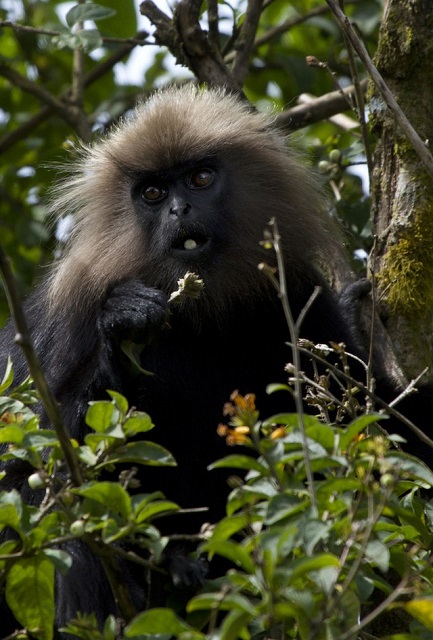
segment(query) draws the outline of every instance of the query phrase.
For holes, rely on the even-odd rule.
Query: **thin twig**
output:
[[[351,76],[355,89],[356,108],[355,111],[357,117],[360,125],[365,150],[369,177],[370,191],[373,180],[373,165],[371,148],[365,115],[364,95],[360,87],[360,81],[358,69],[356,64],[353,46],[345,33],[344,34],[344,38],[348,55]],[[341,0],[341,7],[344,8],[344,0]]]
[[[425,367],[421,373],[417,377],[410,381],[406,388],[391,402],[389,404],[390,408],[395,406],[408,396],[416,392],[416,386],[423,376],[424,377],[429,370],[429,367]]]
[[[44,104],[49,106],[59,114],[61,115],[65,107],[64,102],[49,92],[44,87],[20,74],[6,65],[0,65],[0,75],[8,80],[11,84],[36,97]]]
[[[47,383],[32,343],[21,303],[8,258],[0,243],[0,271],[3,277],[7,297],[11,312],[17,331],[15,338],[16,343],[21,346],[25,356],[31,376],[38,391],[48,417],[59,440],[73,484],[77,486],[82,484],[82,475],[68,434],[62,419],[58,405]]]
[[[25,139],[40,125],[52,116],[57,110],[53,105],[45,106],[34,116],[13,131],[5,135],[0,141],[0,154],[4,153],[10,148],[21,140]],[[140,40],[140,36],[147,37],[146,31],[140,31],[131,39],[127,40],[125,44],[104,60],[98,64],[90,71],[85,75],[83,81],[86,88],[92,84],[109,71],[133,49]],[[63,101],[67,100],[70,94],[70,88],[57,99],[63,104]]]
[[[317,511],[317,502],[315,488],[314,478],[311,465],[304,420],[304,410],[302,398],[301,368],[300,349],[298,348],[299,328],[295,322],[292,314],[288,298],[285,270],[285,265],[282,250],[281,240],[276,219],[272,219],[270,223],[273,237],[272,242],[276,254],[278,271],[278,294],[281,300],[285,316],[289,329],[292,345],[292,352],[294,371],[294,395],[297,415],[298,413],[305,468],[311,496],[312,507]],[[317,295],[315,290],[312,295]]]
[[[375,66],[372,61],[365,46],[357,34],[347,17],[340,8],[338,4],[335,0],[326,0],[340,27],[347,36],[364,65],[372,80],[398,124],[412,145],[415,151],[425,166],[431,176],[433,177],[433,158],[423,141],[413,127],[395,99],[393,95]]]
[[[61,36],[63,32],[56,30],[52,30],[15,23],[9,20],[0,21],[0,28],[11,28],[15,31],[20,32],[24,32],[36,35],[50,36],[55,37]],[[102,36],[101,39],[104,44],[128,44],[141,46],[154,44],[134,37],[130,38],[108,37]],[[142,31],[143,37],[147,37],[149,33]]]
[[[374,352],[376,340],[375,331],[375,324],[377,310],[376,309],[376,302],[377,304],[376,295],[377,290],[376,283],[376,276],[374,268],[370,269],[372,287],[371,292],[371,314],[369,336],[369,349],[367,375],[367,387],[372,391],[374,390],[373,385],[374,383],[373,372]],[[373,244],[370,255],[370,261],[372,265],[376,264],[377,248],[377,236],[374,235],[373,240]]]
[[[378,396],[365,385],[342,371],[317,354],[309,350],[299,346],[299,351],[312,358],[334,372],[341,379],[352,384],[356,384],[360,391],[369,397],[378,405],[409,428],[412,432],[416,434],[419,439],[433,449],[433,440],[431,439],[409,419],[398,411],[392,406]]]
[[[278,37],[292,28],[306,22],[312,18],[325,14],[331,10],[326,6],[322,6],[311,9],[307,14],[289,18],[279,25],[268,30],[264,35],[260,36],[255,40],[253,50],[255,50],[264,44],[266,44],[273,39]],[[235,59],[236,52],[231,50],[231,46],[227,47],[228,52],[224,59],[226,63],[230,63]],[[357,4],[362,0],[352,0],[347,4]],[[263,11],[271,3],[265,2],[263,4]],[[236,34],[236,37],[232,39],[231,45],[235,42],[238,34]]]
[[[125,577],[124,570],[118,561],[116,548],[96,540],[90,535],[85,535],[84,540],[91,550],[99,557],[110,586],[115,601],[122,617],[125,622],[129,622],[136,614],[137,610],[132,599]]]
[[[406,588],[409,578],[409,573],[407,573],[391,593],[372,611],[359,622],[354,625],[348,630],[339,636],[339,640],[350,640],[360,631],[376,618],[384,611],[401,595],[405,593]]]

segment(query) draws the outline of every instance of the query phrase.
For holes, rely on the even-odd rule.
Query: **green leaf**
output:
[[[252,619],[251,614],[243,612],[239,610],[233,610],[224,619],[219,630],[218,637],[222,640],[249,640],[251,636],[248,631],[247,626]]]
[[[220,468],[236,468],[249,471],[257,471],[261,476],[270,477],[270,470],[251,456],[235,454],[232,454],[215,462],[208,466],[208,470]]]
[[[116,449],[107,461],[98,466],[102,467],[108,464],[114,464],[124,462],[154,466],[176,466],[176,462],[173,456],[163,447],[155,443],[148,441],[143,441],[139,442],[130,442]]]
[[[122,415],[124,416],[127,414],[129,407],[128,401],[125,396],[113,390],[107,390],[108,395],[111,397],[115,405]]]
[[[15,424],[11,424],[7,426],[2,426],[0,429],[0,443],[10,443],[18,445],[21,445],[23,438],[26,433],[22,426],[19,426]]]
[[[259,519],[258,517],[250,513],[246,514],[243,513],[224,518],[218,522],[213,530],[211,538],[212,541],[220,541],[225,540],[231,537],[235,534],[251,526],[251,524]]]
[[[271,394],[282,390],[290,392],[293,396],[293,389],[289,386],[285,384],[279,383],[275,383],[267,385],[266,390],[266,394]]]
[[[368,561],[374,564],[384,573],[388,572],[389,567],[390,553],[388,547],[384,544],[378,540],[371,540],[367,545],[365,553],[366,557]]]
[[[156,608],[138,614],[127,626],[124,632],[124,638],[131,640],[135,638],[142,640],[139,636],[153,636],[162,634],[176,637],[183,633],[188,633],[188,637],[200,639],[204,638],[203,634],[197,631],[185,622],[178,618],[172,610],[167,608]]]
[[[294,413],[278,413],[280,414],[275,414],[262,422],[263,426],[266,427],[276,425],[283,425],[291,427],[299,427],[299,419],[298,414]]]
[[[84,446],[79,447],[76,451],[77,456],[81,462],[90,467],[95,466],[98,460],[98,456],[94,454],[92,449],[90,446],[86,446],[82,445]]]
[[[9,356],[6,365],[5,374],[4,372],[3,378],[0,384],[0,395],[2,395],[11,385],[13,381],[14,377],[14,372],[12,362]]]
[[[337,492],[341,494],[346,491],[353,492],[360,490],[362,486],[362,481],[357,478],[351,477],[335,478],[331,476],[323,481],[317,481],[317,493],[329,494]]]
[[[412,475],[426,483],[427,487],[433,486],[433,472],[422,461],[403,452],[393,451],[386,455],[386,460],[393,466],[403,471]]]
[[[387,418],[387,415],[377,414],[367,414],[361,416],[350,423],[347,428],[340,436],[340,446],[342,451],[346,450],[353,439],[369,425],[376,422]]]
[[[49,548],[44,550],[44,554],[49,558],[54,565],[57,571],[64,575],[71,568],[72,564],[72,557],[66,552],[60,549],[51,549]]]
[[[140,524],[146,521],[149,521],[158,516],[167,513],[175,511],[179,511],[180,507],[176,503],[166,500],[162,500],[158,501],[152,502],[142,508],[138,508],[134,518],[136,523]]]
[[[107,7],[93,3],[77,4],[70,9],[66,15],[66,22],[70,28],[79,22],[83,22],[86,20],[91,20],[96,21],[110,17],[116,14],[116,11]]]
[[[143,369],[140,362],[140,355],[143,349],[143,345],[139,345],[133,342],[128,340],[124,340],[121,344],[121,349],[130,362],[132,370],[136,373],[140,373],[147,376],[154,376],[153,372]]]
[[[124,433],[129,437],[137,434],[146,432],[154,428],[154,425],[149,415],[143,412],[136,412],[124,422],[123,427]]]
[[[103,42],[101,35],[97,29],[87,29],[83,30],[79,30],[76,34],[83,49],[88,53],[95,50],[102,46]]]
[[[334,450],[335,442],[335,431],[330,425],[322,424],[316,424],[310,426],[306,428],[306,433],[307,437],[322,445],[328,452],[332,452]]]
[[[354,627],[358,624],[360,617],[360,604],[359,600],[353,590],[347,589],[341,596],[341,607],[344,612],[345,628],[349,628]],[[341,636],[338,633],[336,637],[337,639]]]
[[[20,494],[15,490],[8,492],[2,492],[0,495],[0,530],[6,526],[10,526],[16,530],[17,530],[21,520],[23,511],[23,503]]]
[[[311,555],[317,542],[327,539],[330,534],[331,529],[328,524],[319,520],[309,519],[302,525],[302,534],[304,541],[305,551],[307,555]]]
[[[221,592],[206,593],[196,596],[188,603],[187,608],[188,613],[195,611],[206,610],[238,610],[247,613],[253,617],[258,615],[258,611],[248,599],[240,594],[236,593],[229,593],[224,596],[224,598],[221,598]]]
[[[118,414],[113,403],[109,401],[98,401],[96,402],[90,402],[85,418],[86,424],[98,433],[104,433],[114,424],[118,421]]]
[[[54,566],[44,553],[40,553],[33,557],[17,559],[13,564],[7,576],[6,585],[6,598],[8,605],[20,624],[27,628],[37,640],[52,640],[54,629]]]
[[[339,559],[334,555],[327,553],[323,553],[311,558],[302,558],[294,561],[290,568],[290,576],[292,580],[294,580],[312,571],[318,570],[327,567],[339,567]]]
[[[31,447],[40,448],[44,448],[52,446],[58,444],[58,439],[54,431],[50,430],[44,430],[40,429],[42,430],[37,430],[26,433],[22,441],[22,445],[24,448]]]
[[[137,23],[137,15],[134,0],[110,0],[110,8],[116,11],[116,14],[111,17],[107,17],[99,27],[103,34],[112,35],[121,38],[129,38],[135,35],[138,28]]]
[[[296,496],[285,494],[276,494],[269,502],[265,519],[266,524],[270,525],[304,510],[310,506],[310,499],[301,499]]]
[[[210,553],[211,556],[217,554],[232,561],[235,565],[239,566],[248,573],[254,574],[255,570],[255,564],[253,559],[249,553],[239,544],[226,540],[217,540],[215,541],[211,538],[210,540],[204,543],[202,548],[206,551]]]
[[[315,571],[309,573],[309,577],[319,588],[319,589],[329,597],[331,593],[334,589],[338,576],[338,568],[334,566],[332,567],[327,566]]]
[[[403,605],[405,610],[416,619],[420,622],[428,629],[433,632],[433,598],[418,598],[420,599],[415,599]]]
[[[8,412],[12,414],[22,414],[27,415],[31,413],[20,400],[15,399],[11,397],[3,396],[5,397],[0,397],[0,415],[5,412]]]
[[[121,485],[115,482],[100,482],[90,483],[83,485],[79,488],[71,490],[76,494],[95,501],[105,506],[110,512],[121,515],[126,520],[132,511],[131,503],[131,499],[129,495]]]
[[[272,416],[268,419],[263,422],[263,426],[266,427],[274,425],[284,425],[290,428],[299,428],[299,417],[297,413],[280,413]],[[315,426],[323,426],[323,423],[313,416],[306,414],[302,416],[303,418],[304,425],[306,429]]]
[[[117,627],[115,615],[110,615],[106,620],[104,625],[103,632],[103,640],[116,640],[116,631]]]

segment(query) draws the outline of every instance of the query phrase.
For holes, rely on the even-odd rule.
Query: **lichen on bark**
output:
[[[378,139],[375,152],[372,196],[374,225],[378,240],[376,253],[370,265],[377,275],[379,311],[383,318],[401,364],[408,377],[414,377],[426,366],[433,366],[433,184],[422,163],[395,123],[378,93],[373,92],[371,99],[371,122]],[[433,144],[433,41],[431,37],[433,25],[433,3],[422,0],[390,0],[386,6],[375,61],[379,71],[414,127],[427,145]]]

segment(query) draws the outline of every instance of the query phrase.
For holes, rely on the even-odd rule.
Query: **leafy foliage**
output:
[[[233,567],[226,576],[206,582],[201,592],[190,600],[184,613],[168,608],[144,610],[126,623],[122,637],[133,640],[145,637],[240,638],[354,638],[365,625],[393,608],[407,615],[407,632],[413,640],[426,638],[432,629],[430,603],[433,596],[433,576],[430,551],[433,538],[432,502],[422,496],[433,484],[433,473],[420,461],[395,449],[377,426],[385,416],[362,413],[347,425],[324,423],[319,417],[283,413],[261,421],[252,396],[243,397],[235,393],[225,412],[230,418],[229,425],[220,425],[219,432],[237,451],[214,463],[212,467],[233,470],[227,514],[202,541],[199,552],[228,560]],[[75,487],[67,478],[61,449],[55,433],[40,428],[38,419],[28,406],[36,401],[28,381],[11,389],[13,371],[9,365],[0,392],[10,391],[0,399],[0,441],[8,445],[2,460],[27,460],[34,468],[27,481],[37,496],[44,492],[40,507],[26,504],[16,490],[0,494],[0,531],[8,527],[16,534],[0,544],[0,581],[5,587],[6,601],[20,623],[38,640],[50,640],[53,636],[54,610],[54,571],[68,572],[73,559],[61,545],[78,538],[113,562],[125,544],[133,546],[128,558],[149,568],[157,567],[168,540],[158,533],[157,518],[180,509],[161,493],[145,494],[145,487],[136,487],[134,469],[123,465],[175,465],[169,452],[148,440],[133,440],[138,434],[142,437],[153,428],[149,415],[130,410],[124,396],[110,391],[111,400],[91,403],[86,419],[90,430],[82,446],[74,445],[85,482]],[[115,639],[115,620],[110,616],[101,632],[93,615],[82,616],[68,624],[67,631],[84,640]],[[308,453],[307,459],[315,475],[314,487],[308,486],[303,441],[304,429]],[[375,608],[366,615],[374,593]]]
[[[33,32],[5,27],[0,31],[0,89],[2,96],[0,127],[0,148],[8,159],[0,179],[0,220],[1,238],[5,251],[11,257],[23,295],[28,291],[40,274],[42,266],[52,259],[54,228],[48,224],[44,207],[48,186],[56,180],[56,165],[67,161],[81,134],[67,116],[68,96],[73,74],[73,47],[83,46],[85,58],[84,72],[95,77],[85,87],[82,106],[92,132],[99,133],[126,112],[138,97],[181,73],[180,67],[174,68],[166,49],[153,45],[151,36],[145,40],[146,46],[136,50],[132,46],[114,67],[107,63],[127,39],[135,37],[138,24],[134,0],[112,0],[108,3],[87,3],[74,5],[65,18],[61,17],[61,3],[55,0],[32,1],[0,5],[0,18],[33,27]],[[283,109],[292,104],[295,97],[306,92],[316,97],[335,89],[334,78],[325,67],[308,65],[307,56],[328,64],[343,84],[351,81],[345,44],[330,14],[321,0],[296,1],[274,0],[263,13],[256,37],[264,43],[256,48],[243,90],[249,99],[262,108]],[[306,129],[294,142],[310,155],[313,163],[326,160],[331,149],[340,148],[344,156],[337,174],[324,173],[324,182],[332,186],[329,192],[332,201],[338,191],[338,210],[354,240],[354,248],[369,246],[370,236],[361,181],[346,170],[348,164],[364,160],[358,153],[359,129],[345,130],[328,119]],[[370,46],[374,48],[382,4],[375,0],[363,0],[347,7]],[[220,3],[220,45],[229,52],[232,36],[243,22],[244,15],[235,3]],[[119,81],[119,74],[133,52],[136,63],[143,66],[143,78]],[[0,326],[8,316],[5,297],[0,284]],[[52,109],[47,95],[59,99],[64,108]],[[84,30],[76,30],[80,20],[86,20]],[[21,78],[31,79],[24,87]]]
[[[322,405],[314,396],[320,418],[287,414],[260,419],[252,397],[233,396],[230,424],[218,427],[228,443],[244,447],[212,465],[234,470],[226,517],[202,541],[201,552],[229,560],[233,567],[224,578],[208,582],[183,611],[168,608],[144,610],[131,620],[122,620],[124,638],[250,638],[349,639],[361,636],[365,629],[377,638],[374,623],[390,612],[398,616],[399,632],[388,636],[397,640],[431,638],[433,585],[431,562],[433,506],[428,494],[433,476],[423,463],[395,449],[379,429],[383,416],[369,413],[362,406],[348,425],[329,419],[329,401]],[[55,571],[68,572],[72,559],[64,545],[78,538],[114,563],[124,543],[137,550],[128,559],[146,567],[152,576],[169,541],[157,531],[158,517],[181,510],[165,496],[136,487],[134,465],[170,466],[176,463],[169,452],[146,439],[153,426],[150,416],[130,409],[124,397],[111,391],[109,401],[93,403],[87,413],[88,434],[83,444],[72,443],[85,482],[75,487],[68,478],[62,449],[54,432],[41,428],[32,407],[38,402],[29,380],[13,389],[13,370],[9,365],[0,388],[0,443],[7,446],[1,459],[31,464],[28,482],[36,503],[27,505],[16,490],[0,494],[0,531],[12,530],[15,536],[0,543],[0,584],[19,623],[38,640],[53,638]],[[55,163],[66,161],[83,132],[68,113],[77,50],[83,53],[85,78],[81,106],[89,132],[100,133],[127,112],[137,97],[173,77],[167,50],[157,47],[140,80],[120,83],[113,57],[139,29],[133,0],[112,0],[108,3],[78,3],[61,19],[59,1],[33,0],[0,7],[0,19],[15,21],[15,29],[5,24],[1,30],[0,81],[1,94],[0,147],[8,160],[0,179],[0,240],[12,260],[22,293],[27,291],[38,277],[42,265],[51,260],[55,228],[49,231],[44,206],[48,186],[56,177]],[[243,88],[248,98],[260,108],[283,110],[300,94],[319,96],[335,89],[336,78],[345,85],[352,76],[347,46],[322,0],[273,0],[263,12],[257,31],[257,43]],[[370,247],[369,201],[360,178],[350,171],[365,160],[358,127],[326,119],[310,126],[292,140],[321,172],[323,185],[350,235],[352,249]],[[382,2],[361,0],[345,5],[370,50],[374,52]],[[220,46],[227,60],[233,52],[232,43],[245,19],[242,3],[217,3],[228,11],[220,18]],[[67,632],[85,640],[115,640],[120,623],[110,616],[101,631],[91,614],[69,623]],[[8,315],[4,296],[0,296],[0,325]],[[307,463],[315,474],[314,487],[307,483]],[[133,43],[118,60],[126,61],[134,49]]]

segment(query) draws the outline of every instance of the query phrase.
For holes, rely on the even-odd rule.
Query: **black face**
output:
[[[218,243],[218,222],[221,218],[227,188],[225,174],[220,164],[213,159],[205,159],[200,161],[180,165],[165,171],[148,173],[144,173],[137,177],[131,193],[137,213],[146,231],[150,246],[150,251],[158,250],[160,254],[169,254],[174,258],[188,262],[201,262]]]

